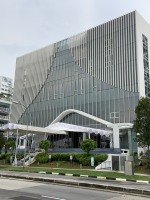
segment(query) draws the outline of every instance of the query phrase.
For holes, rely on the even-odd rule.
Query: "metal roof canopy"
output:
[[[62,130],[56,130],[45,128],[38,127],[32,126],[28,126],[28,134],[32,133],[37,134],[46,134],[44,133],[49,134],[68,134],[64,131]],[[5,125],[1,127],[0,126],[0,130],[15,132],[22,133],[26,133],[27,127],[27,125],[15,124],[9,123]]]

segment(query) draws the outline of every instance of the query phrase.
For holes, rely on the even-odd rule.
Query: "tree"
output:
[[[48,140],[41,140],[39,143],[39,147],[40,149],[44,149],[46,153],[48,150],[49,145],[50,147],[50,141]]]
[[[1,155],[1,151],[5,143],[3,137],[3,133],[0,133],[0,153]]]
[[[0,99],[5,99],[9,101],[12,99],[12,94],[10,94],[0,93]]]
[[[95,141],[91,139],[87,139],[83,140],[80,144],[80,148],[86,152],[87,152],[88,156],[90,151],[90,150],[94,150],[96,147]]]
[[[9,149],[11,147],[13,151],[15,149],[16,143],[14,140],[10,139],[8,140],[8,144],[9,148],[8,146]]]
[[[148,97],[142,97],[138,100],[138,104],[135,109],[136,119],[135,118],[133,128],[137,134],[135,139],[133,140],[138,143],[138,146],[144,148],[142,147],[148,146],[148,150],[149,150],[150,142],[150,101]]]
[[[5,97],[5,93],[0,93],[0,99],[6,98]]]

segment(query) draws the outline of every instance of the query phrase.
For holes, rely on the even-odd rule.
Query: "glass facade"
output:
[[[66,39],[66,43],[62,43],[58,48],[54,60],[47,78],[39,93],[32,103],[28,109],[28,119],[34,126],[45,127],[49,125],[59,114],[68,109],[74,109],[83,111],[97,117],[113,123],[133,122],[134,118],[134,109],[136,104],[139,97],[139,93],[130,92],[113,86],[92,76],[84,71],[76,62],[70,51]],[[95,121],[75,113],[66,116],[62,121],[66,123],[96,128],[105,129],[105,125],[100,124]],[[26,123],[26,113],[21,116],[21,123]]]

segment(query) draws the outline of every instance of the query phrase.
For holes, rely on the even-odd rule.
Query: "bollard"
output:
[[[82,169],[82,164],[80,164],[80,169]]]
[[[5,161],[4,159],[4,163],[5,165]]]
[[[59,163],[57,163],[57,167],[59,167]]]
[[[53,163],[51,163],[51,169],[53,169]]]
[[[37,165],[39,165],[39,161],[38,160]]]

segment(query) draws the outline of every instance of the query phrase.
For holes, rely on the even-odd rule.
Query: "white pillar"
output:
[[[119,128],[117,124],[113,124],[113,148],[120,148],[120,144],[119,135]]]
[[[87,139],[86,138],[86,133],[83,133],[83,140]]]
[[[18,143],[18,130],[17,128],[17,132],[16,141],[16,155],[17,155]]]
[[[17,154],[18,144],[18,128],[17,130],[16,143],[16,148],[15,159],[14,163],[16,167],[17,165],[17,156],[16,158]]]
[[[113,148],[113,135],[114,134],[110,135],[110,148]]]

